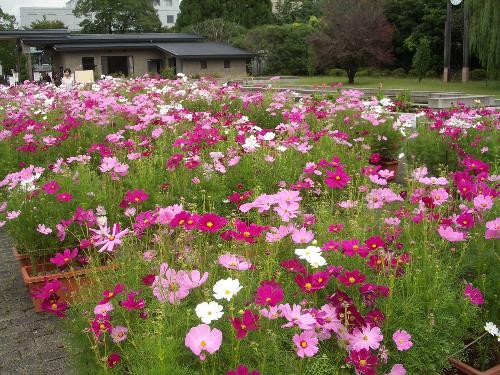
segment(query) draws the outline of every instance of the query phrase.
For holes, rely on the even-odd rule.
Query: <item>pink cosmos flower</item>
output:
[[[299,244],[310,243],[314,238],[314,232],[312,231],[308,231],[307,228],[303,227],[302,228],[293,230],[291,238],[293,242]]]
[[[293,218],[297,217],[297,215],[299,208],[299,204],[296,202],[292,202],[288,203],[284,203],[280,204],[274,208],[274,211],[277,212],[283,222],[288,222]]]
[[[187,334],[185,338],[185,344],[195,355],[199,356],[205,351],[211,354],[219,350],[222,342],[222,332],[214,327],[213,331],[208,324],[202,324],[191,328]]]
[[[11,211],[6,213],[6,217],[8,220],[12,220],[20,216],[21,212],[22,211]]]
[[[412,347],[413,343],[410,341],[412,336],[405,331],[403,330],[398,330],[396,331],[395,331],[392,337],[397,347],[398,351],[402,351],[407,350]]]
[[[46,193],[47,194],[56,194],[60,189],[61,188],[59,184],[55,181],[50,181],[48,182],[42,186],[42,188]]]
[[[255,301],[256,304],[263,305],[275,306],[283,300],[284,294],[283,290],[281,287],[281,285],[273,280],[263,280],[260,285],[256,292]]]
[[[230,253],[226,253],[218,257],[218,263],[224,267],[228,269],[239,270],[248,270],[254,268],[251,262],[240,256],[231,254]]]
[[[98,235],[93,238],[95,246],[103,246],[97,251],[101,253],[105,251],[112,253],[115,247],[116,246],[121,245],[122,241],[121,239],[127,235],[129,231],[129,229],[120,230],[120,225],[121,224],[117,223],[113,225],[111,234],[107,226],[100,227],[100,231],[93,229],[89,229]]]
[[[487,195],[479,194],[473,199],[474,207],[479,211],[485,211],[491,209],[493,206],[493,199],[491,196]]]
[[[383,336],[379,327],[372,327],[369,325],[360,329],[356,327],[350,337],[350,344],[352,349],[358,351],[364,349],[368,350],[371,349],[378,349],[382,340],[383,340]]]
[[[56,199],[60,202],[67,202],[71,201],[73,197],[70,193],[66,192],[64,192],[56,195]]]
[[[442,203],[446,202],[449,196],[448,192],[443,188],[438,188],[440,189],[435,189],[430,192],[430,195],[433,200],[433,203],[438,206],[444,204]]]
[[[464,296],[468,298],[472,304],[476,305],[480,305],[484,304],[484,298],[481,292],[478,288],[474,288],[472,284],[468,283],[465,288],[464,291]]]
[[[58,267],[63,267],[70,263],[72,260],[76,258],[78,253],[78,249],[74,248],[73,250],[67,249],[66,249],[61,253],[56,253],[56,255],[49,260],[50,262]]]
[[[295,334],[292,340],[296,347],[297,351],[297,355],[302,358],[307,357],[312,357],[319,351],[318,344],[318,339],[314,330],[310,330],[308,331],[304,331],[300,334]]]
[[[406,369],[400,364],[395,364],[392,368],[390,372],[387,374],[385,375],[406,375]]]
[[[242,364],[238,366],[237,369],[228,371],[226,374],[227,375],[260,375],[260,372],[256,370],[250,371],[249,373],[249,369],[244,365]]]
[[[302,306],[294,304],[292,308],[289,304],[283,304],[279,306],[281,309],[283,316],[289,322],[281,326],[284,328],[290,328],[296,325],[303,330],[310,330],[314,328],[317,322],[315,318],[309,313],[302,313]]]
[[[260,314],[266,318],[272,320],[276,319],[283,316],[281,310],[279,306],[271,306],[267,309],[263,309],[259,310]]]
[[[486,223],[486,227],[485,238],[488,239],[495,239],[500,238],[500,217],[497,217],[497,218],[493,220]]]
[[[94,314],[97,315],[105,315],[107,314],[114,309],[113,305],[111,302],[107,302],[105,303],[96,305],[94,309]]]
[[[127,337],[128,330],[126,327],[120,326],[116,326],[115,328],[114,326],[111,332],[111,337],[114,343],[118,343],[125,340]]]
[[[192,281],[181,271],[178,272],[170,268],[166,268],[164,271],[160,269],[160,276],[156,277],[152,285],[153,289],[153,295],[157,298],[159,302],[164,302],[168,300],[172,304],[177,304],[189,294],[189,288],[181,282],[180,278],[186,276],[185,283]]]
[[[37,232],[41,233],[42,234],[47,235],[51,233],[52,233],[52,229],[51,229],[47,227],[43,224],[38,224],[37,228]]]
[[[178,271],[177,276],[181,286],[188,289],[193,289],[199,287],[207,281],[209,273],[205,271],[202,275],[199,270],[194,270],[190,271]]]
[[[455,232],[451,226],[441,225],[440,225],[438,229],[438,232],[441,237],[451,242],[454,242],[465,241],[467,236],[466,233],[456,231]]]
[[[231,322],[233,327],[236,331],[236,339],[242,339],[247,335],[249,331],[255,330],[259,327],[258,323],[260,316],[252,311],[247,309],[243,313],[242,318],[231,318]]]
[[[227,223],[227,219],[212,213],[207,213],[202,215],[199,219],[197,228],[201,231],[204,232],[216,233],[216,232],[224,227]]]

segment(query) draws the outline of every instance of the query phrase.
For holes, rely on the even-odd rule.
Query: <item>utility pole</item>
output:
[[[469,82],[469,8],[464,2],[463,6],[464,20],[463,43],[463,59],[462,78],[462,82]]]
[[[443,81],[448,83],[450,76],[451,54],[451,42],[452,20],[452,5],[450,1],[451,0],[447,0],[447,16],[445,25],[444,46],[444,60]]]

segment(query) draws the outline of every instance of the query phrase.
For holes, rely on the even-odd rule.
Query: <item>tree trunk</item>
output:
[[[356,72],[357,72],[357,68],[353,67],[350,67],[346,69],[348,77],[348,80],[349,84],[354,84],[354,80]]]

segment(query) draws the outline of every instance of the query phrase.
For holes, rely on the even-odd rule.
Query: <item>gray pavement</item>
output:
[[[63,341],[61,337],[62,327],[56,316],[35,312],[26,287],[22,280],[18,263],[12,254],[11,248],[12,244],[5,231],[0,230],[0,375],[67,375],[72,374],[69,358],[65,350]]]

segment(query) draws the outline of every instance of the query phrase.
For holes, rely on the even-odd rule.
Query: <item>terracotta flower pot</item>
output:
[[[60,301],[71,302],[81,286],[89,284],[90,280],[87,275],[94,272],[100,272],[117,268],[116,264],[107,265],[94,268],[86,268],[72,271],[70,270],[61,272],[49,273],[59,270],[53,264],[42,264],[37,267],[37,269],[41,274],[35,276],[31,274],[32,269],[31,265],[22,266],[21,271],[23,280],[28,287],[30,293],[30,297],[32,301],[36,312],[42,312],[41,306],[43,301],[32,297],[32,293],[36,292],[39,288],[43,286],[47,280],[51,280],[58,279],[63,285],[60,291],[57,293],[60,297]]]
[[[451,357],[448,359],[452,367],[453,367],[458,370],[467,375],[499,375],[500,373],[500,364],[488,370],[484,371],[477,370],[470,366],[455,358]]]

